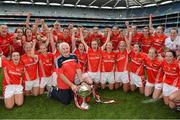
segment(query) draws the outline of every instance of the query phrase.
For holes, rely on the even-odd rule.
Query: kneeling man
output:
[[[49,95],[53,98],[55,98],[61,102],[66,105],[70,104],[70,103],[73,99],[73,92],[76,93],[78,89],[78,87],[74,82],[76,73],[81,83],[82,81],[82,76],[79,63],[78,64],[78,60],[76,56],[72,54],[70,54],[70,47],[68,43],[64,42],[59,45],[59,49],[61,53],[61,55],[58,59],[57,57],[56,65],[57,69],[56,71],[58,76],[57,85],[57,89],[56,87],[52,87],[52,89],[50,89]]]

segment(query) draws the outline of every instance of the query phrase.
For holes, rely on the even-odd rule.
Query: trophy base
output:
[[[89,105],[86,103],[84,101],[81,105],[81,107],[85,109],[89,109]]]

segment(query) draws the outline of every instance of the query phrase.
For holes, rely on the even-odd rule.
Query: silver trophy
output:
[[[89,85],[83,84],[85,85],[80,85],[79,90],[77,92],[78,96],[82,97],[83,101],[81,105],[81,107],[85,109],[89,109],[89,105],[86,103],[85,98],[91,94],[91,87]]]

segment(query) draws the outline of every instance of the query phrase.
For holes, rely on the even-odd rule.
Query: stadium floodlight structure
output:
[[[2,3],[6,3],[27,4],[25,3],[29,4],[44,5],[59,5],[60,3],[60,6],[81,7],[93,8],[106,9],[120,9],[124,8],[126,9],[131,8],[148,7],[156,5],[165,4],[167,4],[173,2],[180,1],[178,0],[1,0],[0,2]]]

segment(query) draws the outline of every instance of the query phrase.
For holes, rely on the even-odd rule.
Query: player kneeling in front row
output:
[[[176,55],[174,51],[167,51],[165,54],[165,58],[162,64],[164,73],[163,88],[163,95],[164,103],[170,107],[170,108],[174,108],[174,106],[172,102],[173,98],[172,100],[173,97],[172,97],[174,92],[178,90],[180,85],[178,84],[180,83],[179,78],[179,64],[177,60],[175,59],[176,57]],[[170,98],[172,99],[169,99]]]
[[[5,60],[7,59],[3,56],[0,57],[0,67],[2,67],[3,68],[4,78],[2,83],[4,99],[5,107],[8,109],[12,109],[16,103],[17,106],[21,106],[22,105],[24,100],[23,93],[22,79],[23,75],[24,66],[20,60],[20,53],[18,52],[12,52],[11,55],[11,60]]]
[[[133,92],[136,88],[137,86],[139,89],[139,91],[142,95],[144,92],[143,76],[144,74],[144,57],[145,57],[144,53],[141,52],[141,48],[139,44],[137,42],[135,45],[134,43],[133,49],[130,54],[131,59],[130,68],[131,72],[130,73],[130,79],[131,89]]]
[[[30,96],[32,94],[34,96],[38,96],[39,94],[39,84],[38,67],[38,57],[36,53],[35,55],[35,50],[36,40],[33,40],[33,42],[26,42],[24,45],[25,54],[21,56],[21,61],[23,62],[24,66],[24,77],[25,89],[24,87],[25,91],[25,95],[27,96]]]
[[[164,103],[170,107],[171,108],[175,108],[176,106],[177,105],[173,102],[176,101],[178,98],[178,93],[175,92],[180,88],[179,71],[179,64],[177,60],[175,59],[176,57],[176,55],[174,51],[166,51],[165,56],[165,58],[162,64],[164,73],[163,94]]]
[[[163,77],[162,64],[162,60],[158,59],[157,52],[155,48],[151,48],[150,47],[149,52],[146,58],[145,57],[145,62],[147,77],[147,79],[145,87],[145,96],[150,96],[152,94],[153,99],[156,100],[161,98],[163,83],[162,84]]]

